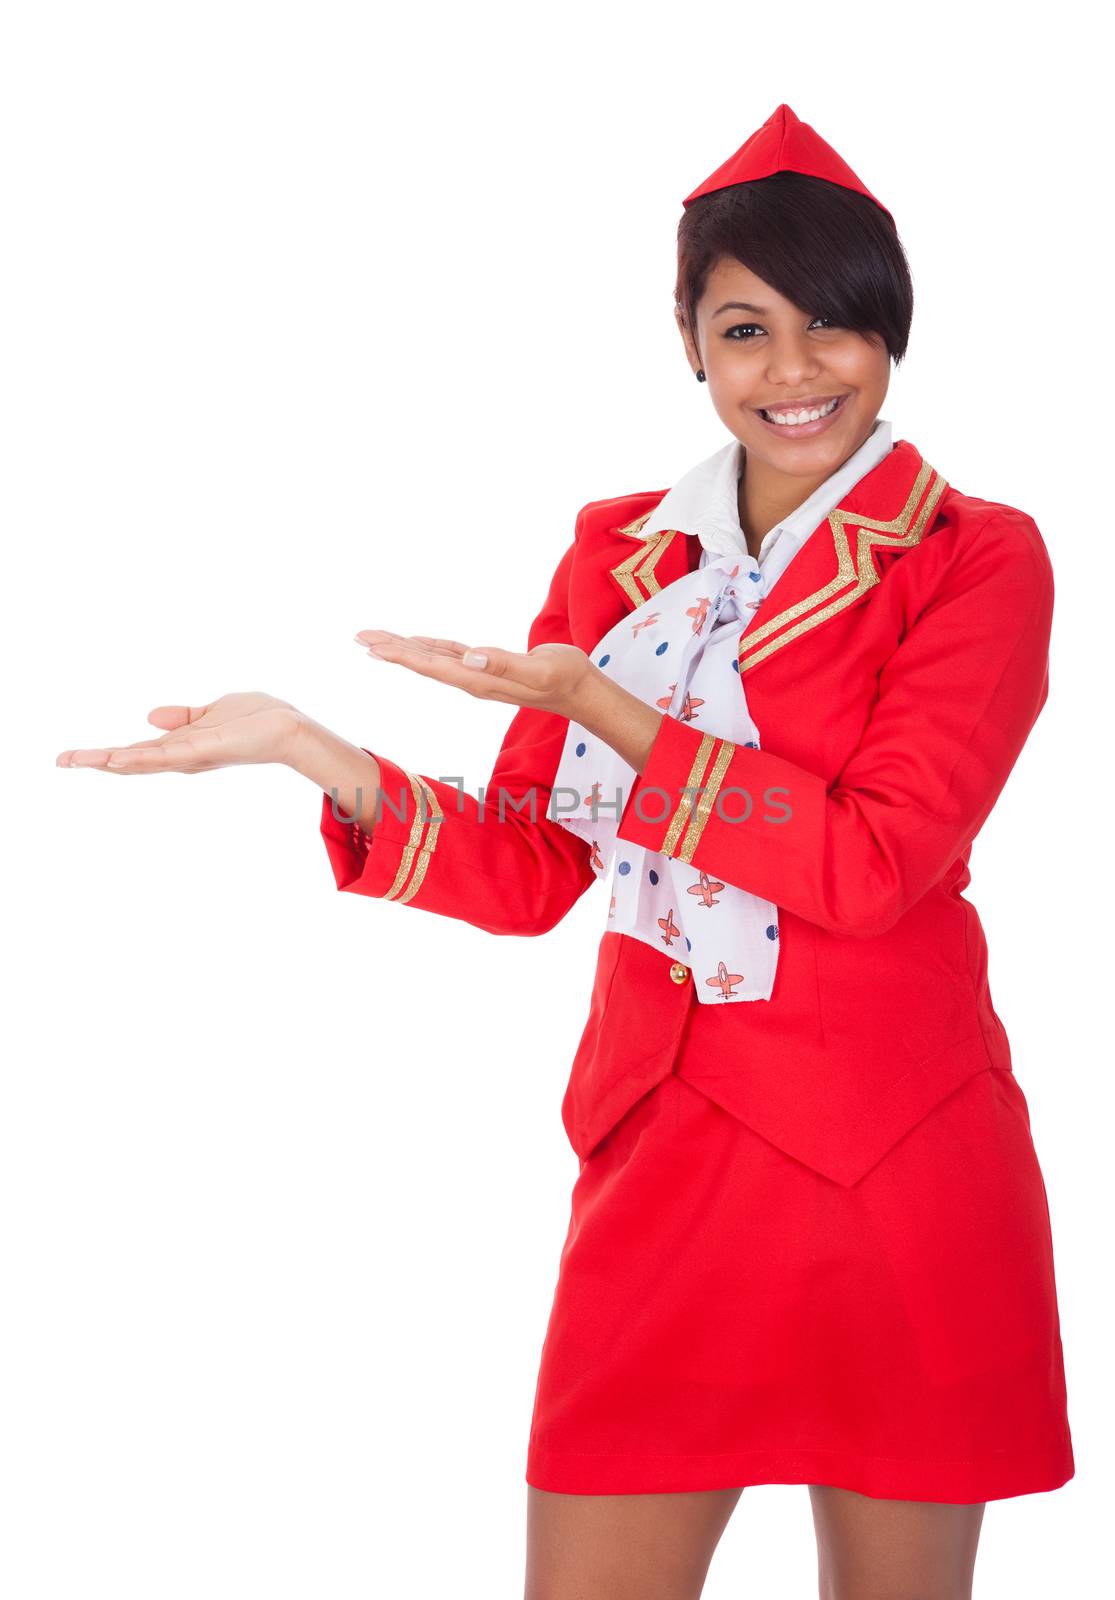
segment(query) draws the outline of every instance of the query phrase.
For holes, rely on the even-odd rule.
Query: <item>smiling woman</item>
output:
[[[743,1486],[770,1483],[809,1485],[824,1600],[875,1594],[968,1597],[985,1502],[1055,1489],[1074,1475],[1049,1217],[1026,1104],[989,988],[987,942],[967,888],[970,853],[1046,701],[1054,578],[1041,531],[1024,510],[960,493],[879,414],[909,336],[913,288],[893,219],[834,150],[784,104],[682,204],[675,315],[686,358],[730,437],[667,488],[584,504],[522,649],[368,628],[355,636],[370,658],[515,709],[482,799],[334,734],[288,703],[258,692],[150,713],[162,736],[113,749],[62,752],[58,763],[136,774],[269,762],[291,765],[320,790],[320,832],[338,890],[514,936],[547,933],[599,878],[608,881],[595,982],[561,1110],[578,1166],[527,1439],[527,1600],[694,1600]]]
[[[739,492],[739,519],[754,553],[763,534],[825,480],[868,433],[885,400],[892,368],[906,356],[913,309],[913,289],[907,259],[889,213],[859,187],[797,170],[777,170],[761,180],[700,189],[691,196],[679,225],[675,312],[690,364],[699,381],[707,381],[716,413],[747,451]]]

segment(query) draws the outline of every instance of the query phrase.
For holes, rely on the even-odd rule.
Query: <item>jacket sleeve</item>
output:
[[[877,699],[859,745],[831,787],[820,775],[766,750],[736,746],[666,715],[624,807],[617,837],[692,864],[832,932],[871,938],[888,930],[947,870],[974,838],[991,810],[1046,699],[1054,582],[1048,554],[1033,519],[1012,507],[998,507],[962,552],[954,552],[934,595],[918,613],[879,674]]]
[[[338,889],[463,920],[496,935],[540,935],[555,926],[596,878],[590,863],[591,846],[548,816],[550,796],[568,726],[567,718],[532,708],[520,708],[511,721],[487,784],[474,795],[464,786],[407,771],[376,751],[367,750],[381,767],[382,810],[370,837],[356,825],[335,815],[332,796],[324,791],[320,829]],[[529,629],[528,649],[545,642],[571,642],[568,612],[569,580],[584,510],[578,515],[574,538],[555,571],[545,603]]]

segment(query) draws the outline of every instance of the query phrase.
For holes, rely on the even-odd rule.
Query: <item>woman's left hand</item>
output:
[[[550,711],[571,720],[578,720],[594,675],[602,676],[583,650],[570,644],[544,643],[523,654],[487,646],[469,647],[455,640],[425,636],[403,636],[383,630],[367,629],[354,635],[373,657],[405,666],[420,675],[433,678],[480,698]]]

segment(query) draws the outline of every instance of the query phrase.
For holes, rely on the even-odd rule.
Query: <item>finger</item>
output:
[[[403,639],[404,636],[390,630],[368,628],[359,631],[354,635],[355,641],[367,647],[377,646],[386,641]]]
[[[138,741],[131,746],[95,748],[63,751],[56,758],[56,766],[105,766],[110,755],[126,749],[142,749],[154,747],[179,740],[183,736],[177,731],[163,735],[162,738]]]
[[[56,759],[56,765],[74,767],[106,768],[119,749],[125,749],[129,747],[108,747],[104,748],[78,749],[61,753]],[[155,744],[159,741],[145,741],[144,744]],[[115,769],[116,763],[113,759],[111,768]]]
[[[110,751],[106,748],[100,749],[74,749],[62,752],[56,759],[56,764],[74,767],[99,766],[104,764]]]
[[[461,659],[469,647],[460,641],[431,636],[415,635],[404,636],[387,630],[365,629],[357,633],[354,637],[356,641],[379,652],[380,646],[387,641],[402,641],[414,644],[433,654],[445,655],[453,659]]]
[[[499,677],[508,677],[507,665],[513,658],[510,653],[489,649],[479,653],[486,663],[482,666],[466,665],[466,654],[459,659],[449,654],[436,653],[423,644],[398,635],[384,635],[369,649],[369,653],[378,659],[404,666],[415,672],[480,695],[485,694]]]
[[[410,637],[379,631],[379,635],[366,647],[369,654],[381,659],[398,660],[402,664],[411,664],[421,659],[435,659],[435,652]]]
[[[170,730],[176,730],[196,722],[208,713],[210,706],[159,705],[148,713],[147,720],[157,726]]]
[[[172,737],[109,749],[104,769],[126,775],[172,771],[193,773],[228,764],[228,751],[218,729],[204,730],[196,727],[185,737]]]
[[[132,746],[77,749],[67,749],[56,755],[56,767],[102,767],[106,765],[109,754],[122,748],[144,748],[170,741],[184,733],[188,734],[193,726],[209,712],[210,706],[163,705],[152,709],[146,720],[169,731],[160,739],[138,741]]]
[[[469,646],[462,659],[463,664],[473,666],[491,680],[502,679],[509,683],[530,688],[540,679],[539,664],[528,655],[485,645]]]
[[[446,654],[459,659],[471,648],[460,641],[430,636],[412,635],[410,638],[434,652]]]
[[[169,771],[192,772],[203,770],[210,765],[221,764],[218,759],[222,747],[219,734],[214,730],[204,731],[195,729],[186,737],[143,742],[110,750],[106,764],[107,770],[126,774]]]

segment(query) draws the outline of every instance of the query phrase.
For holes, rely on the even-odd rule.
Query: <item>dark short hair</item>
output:
[[[675,299],[696,339],[696,309],[714,267],[722,257],[734,257],[791,302],[816,317],[826,316],[837,326],[880,336],[896,363],[906,353],[913,308],[913,289],[908,263],[895,226],[881,208],[864,195],[819,178],[783,171],[760,180],[730,186],[700,197],[684,211],[678,226],[678,266]]]

